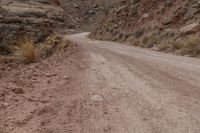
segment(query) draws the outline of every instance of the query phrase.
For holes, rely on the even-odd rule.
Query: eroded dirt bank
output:
[[[0,90],[1,94],[0,109],[0,132],[5,133],[133,133],[198,133],[200,130],[200,59],[176,56],[134,47],[122,45],[115,43],[91,40],[86,37],[87,33],[72,35],[65,37],[79,45],[73,45],[71,50],[61,56],[54,56],[40,63],[29,65],[22,69],[19,65],[16,69],[6,69],[1,65],[1,71]],[[19,91],[21,87],[24,92]]]

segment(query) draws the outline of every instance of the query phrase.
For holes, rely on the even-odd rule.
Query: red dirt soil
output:
[[[86,117],[89,112],[85,112],[83,105],[79,102],[85,92],[83,91],[82,82],[83,71],[86,67],[86,62],[82,61],[83,56],[80,49],[75,45],[71,45],[67,52],[62,55],[54,55],[47,59],[35,64],[26,65],[6,64],[0,66],[0,70],[1,74],[0,79],[0,133],[50,133],[54,132],[59,133],[68,133],[75,128],[78,130],[79,123]],[[82,115],[83,112],[86,115]],[[76,95],[76,99],[74,98]]]

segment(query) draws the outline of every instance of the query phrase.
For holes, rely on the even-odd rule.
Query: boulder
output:
[[[188,25],[187,25],[181,28],[180,27],[180,32],[183,34],[192,34],[196,33],[200,31],[200,24],[198,23],[193,23]]]
[[[144,18],[148,18],[149,16],[148,12],[147,14],[146,12],[145,15],[144,13],[142,17]]]
[[[15,88],[14,87],[12,91],[16,94],[25,94],[24,90],[22,88],[18,87]]]

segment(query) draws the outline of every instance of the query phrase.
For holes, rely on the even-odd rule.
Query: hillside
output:
[[[99,23],[97,27],[93,29],[91,36],[93,38],[107,40],[118,41],[122,42],[127,41],[133,45],[145,47],[168,52],[173,52],[177,54],[189,55],[196,56],[200,54],[199,37],[198,33],[200,29],[199,20],[200,22],[200,2],[197,0],[169,0],[165,1],[155,0],[141,0],[143,1],[135,0],[123,0],[118,2],[117,6],[109,11],[109,12]],[[179,44],[184,42],[197,42],[194,44]]]
[[[60,2],[65,11],[66,23],[69,25],[68,28],[79,28],[84,29],[89,31],[94,24],[96,24],[96,21],[100,19],[105,15],[105,13],[109,11],[119,0],[114,0],[116,1],[111,0],[107,1],[109,0],[60,0]]]

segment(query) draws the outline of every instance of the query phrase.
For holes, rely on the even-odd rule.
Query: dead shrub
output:
[[[198,35],[191,35],[185,39],[184,42],[183,46],[181,50],[181,54],[184,55],[190,55],[195,57],[196,56],[200,55],[200,40]]]
[[[157,47],[162,51],[166,50],[170,47],[170,43],[168,41],[164,41],[164,42],[158,44]]]
[[[58,53],[63,53],[68,46],[69,46],[70,42],[65,40],[63,40],[61,36],[57,34],[54,34],[50,36],[41,44],[40,48],[39,52],[40,50],[40,56],[41,58],[45,58],[49,57],[53,54],[57,52],[57,53],[60,52]]]
[[[132,45],[135,46],[139,46],[140,44],[140,39],[136,38],[133,36],[132,36],[128,38],[127,41],[128,42]]]
[[[39,59],[43,59],[49,57],[55,53],[58,52],[63,53],[65,49],[70,43],[70,42],[63,40],[61,36],[57,34],[54,34],[50,36],[42,43],[35,44],[32,38],[27,36],[19,37],[20,38],[16,40],[12,40],[14,41],[8,45],[6,45],[7,49],[9,49],[10,52],[11,50],[11,54],[2,56],[0,56],[0,62],[4,62],[6,61],[11,62],[11,61],[27,63],[33,63],[39,60]]]
[[[30,38],[32,37],[24,37],[20,39],[16,42],[16,45],[10,46],[10,48],[13,54],[11,55],[16,59],[14,60],[19,61],[27,63],[32,63],[36,62],[38,56],[38,52],[36,47],[33,41],[34,40]]]
[[[183,47],[183,43],[179,42],[181,41],[175,41],[177,40],[173,41],[175,40],[171,41],[171,45],[173,50],[179,50]]]
[[[145,37],[142,39],[141,46],[146,48],[150,48],[154,46],[154,44],[160,43],[159,42],[157,36],[152,35],[148,37]]]

